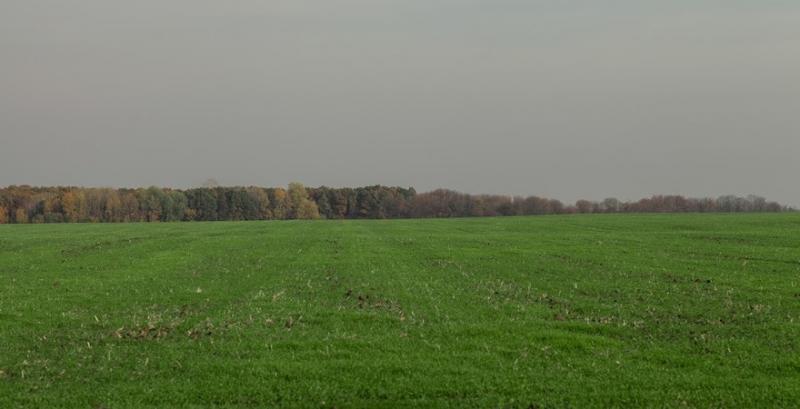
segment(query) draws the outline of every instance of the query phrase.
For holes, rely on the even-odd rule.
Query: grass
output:
[[[137,407],[532,407],[791,407],[800,402],[800,214],[762,215],[623,215],[424,220],[0,226],[0,407],[132,408]]]

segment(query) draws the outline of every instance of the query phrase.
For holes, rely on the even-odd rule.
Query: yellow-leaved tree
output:
[[[319,219],[320,216],[318,208],[315,202],[311,201],[307,191],[302,183],[294,182],[289,184],[288,190],[291,207],[291,217],[297,219]]]

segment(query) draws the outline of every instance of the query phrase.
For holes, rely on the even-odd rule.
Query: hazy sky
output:
[[[753,193],[800,206],[800,1],[740,0],[551,0],[180,0],[0,0],[0,184],[189,187],[214,177],[222,184],[282,185],[297,180],[313,186],[412,185],[421,191],[442,186],[473,193],[539,194],[571,201],[579,197],[632,199],[656,193],[680,193],[693,196]]]

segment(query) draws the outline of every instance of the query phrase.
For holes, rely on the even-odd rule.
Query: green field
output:
[[[800,214],[756,215],[604,215],[432,220],[273,222],[0,226],[0,408],[29,407],[122,408],[144,407],[433,407],[530,408],[609,406],[724,407],[796,407],[800,401]]]

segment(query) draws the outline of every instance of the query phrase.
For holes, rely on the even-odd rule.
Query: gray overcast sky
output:
[[[539,194],[571,201],[579,197],[632,199],[656,193],[680,193],[693,196],[753,193],[800,206],[800,4],[797,0],[607,0],[260,0],[79,0],[0,0],[0,184],[191,187],[213,177],[223,184],[283,185],[296,180],[310,185],[351,186],[372,184],[413,185],[421,191],[442,186],[473,193]]]

